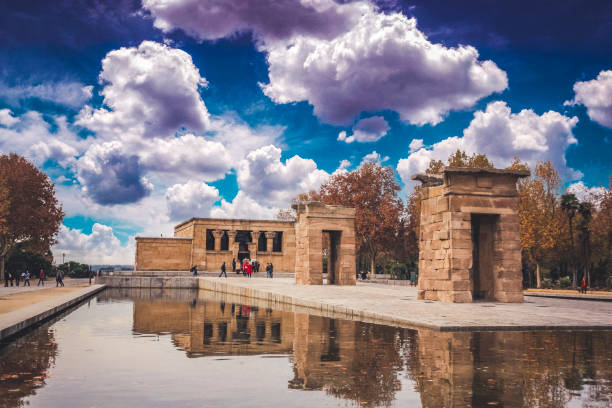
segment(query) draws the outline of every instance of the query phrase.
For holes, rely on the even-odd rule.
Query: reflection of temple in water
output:
[[[611,332],[442,332],[418,330],[418,352],[416,358],[407,361],[409,375],[415,380],[424,407],[465,407],[494,406],[517,407],[565,407],[573,395],[588,394],[587,401],[598,401],[603,404],[590,406],[609,406],[609,395],[612,378],[612,351],[609,347],[612,342]]]
[[[325,391],[329,395],[355,402],[361,406],[390,406],[401,387],[414,387],[424,408],[488,406],[523,407],[565,407],[575,394],[587,401],[600,401],[599,406],[609,406],[612,375],[612,332],[439,332],[425,329],[413,330],[269,309],[241,304],[199,300],[196,293],[192,300],[168,299],[163,302],[147,300],[134,300],[134,332],[150,334],[170,334],[175,344],[193,357],[227,355],[288,354],[293,362],[293,378],[288,379],[288,386],[293,389]]]
[[[183,302],[161,303],[142,301],[134,301],[134,331],[141,334],[170,333],[176,345],[187,352],[190,357],[217,355],[241,355],[281,353],[286,354],[291,352],[293,343],[293,313],[260,308],[247,305],[219,302],[194,302],[189,303]]]

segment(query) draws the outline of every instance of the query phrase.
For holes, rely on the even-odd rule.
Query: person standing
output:
[[[234,257],[232,260],[232,270],[233,272],[237,272],[236,269],[236,261]]]
[[[221,272],[219,276],[220,278],[222,275],[225,276],[227,279],[226,270],[226,265],[224,261],[221,266]]]
[[[44,286],[45,274],[44,269],[41,268],[39,274],[39,279],[37,285],[38,286],[42,285],[43,286]]]
[[[9,287],[9,272],[7,269],[5,272],[5,287]]]
[[[14,274],[15,282],[15,286],[18,287],[19,287],[20,276],[19,272],[16,271]]]
[[[56,287],[59,286],[60,286],[64,287],[63,278],[63,273],[61,269],[58,269],[56,275]]]
[[[10,272],[6,272],[8,273],[8,276],[11,288],[14,285],[13,280],[13,276],[12,272],[8,271]]]
[[[27,268],[24,277],[24,282],[23,286],[30,286],[30,279],[31,275],[28,268]]]
[[[248,277],[251,278],[252,276],[253,271],[253,267],[250,261],[246,265],[246,272]]]
[[[585,294],[587,293],[587,286],[585,277],[583,276],[581,280],[580,287],[580,293]]]

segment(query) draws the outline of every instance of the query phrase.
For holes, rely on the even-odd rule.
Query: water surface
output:
[[[325,317],[269,308],[265,303],[217,294],[184,290],[111,290],[105,291],[55,322],[51,322],[0,348],[0,406],[5,407],[332,407],[340,406],[471,407],[610,407],[612,384],[612,332],[444,332],[404,329]]]

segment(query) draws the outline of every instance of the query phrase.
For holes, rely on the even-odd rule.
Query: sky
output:
[[[496,167],[505,168],[516,155],[533,167],[540,160],[550,160],[559,172],[564,187],[582,197],[608,184],[612,169],[612,3],[604,0],[585,3],[577,0],[492,2],[484,0],[449,1],[217,0],[116,0],[62,1],[4,0],[0,17],[0,154],[15,152],[28,158],[51,178],[66,215],[53,251],[57,258],[96,264],[133,264],[135,236],[172,236],[173,226],[191,217],[271,219],[298,194],[317,188],[333,174],[357,169],[363,161],[374,160],[395,169],[403,198],[415,187],[410,175],[423,171],[432,159],[445,159],[457,149],[486,154]]]

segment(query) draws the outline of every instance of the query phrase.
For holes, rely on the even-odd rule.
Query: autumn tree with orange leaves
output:
[[[26,159],[15,154],[0,155],[0,198],[2,202],[0,206],[0,279],[4,279],[6,259],[17,245],[31,252],[43,254],[48,252],[50,248],[55,242],[55,238],[64,216],[61,206],[56,199],[54,186],[47,176]]]
[[[532,177],[518,182],[520,229],[521,248],[525,252],[536,267],[536,288],[542,288],[542,264],[546,257],[558,244],[562,229],[562,213],[558,196],[560,185],[560,178],[550,161],[537,163]],[[516,161],[512,168],[518,168]]]

